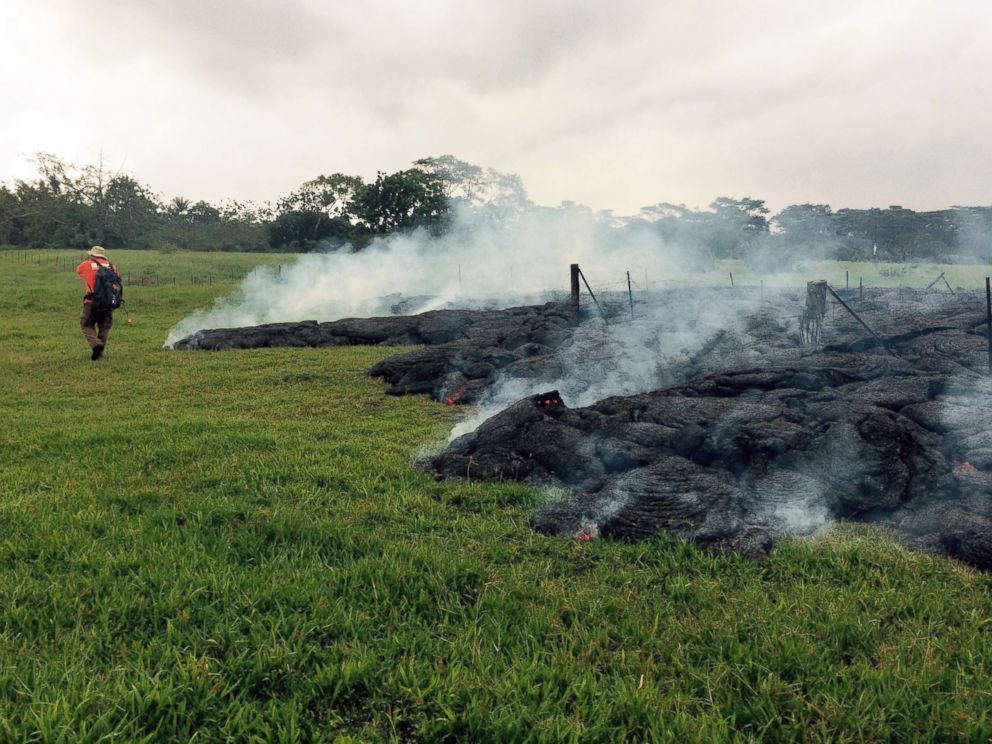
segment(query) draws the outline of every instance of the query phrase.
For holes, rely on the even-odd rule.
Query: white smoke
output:
[[[234,327],[303,320],[330,320],[349,316],[417,313],[441,307],[506,307],[543,301],[553,292],[566,301],[570,264],[577,263],[602,303],[609,306],[609,321],[596,317],[587,290],[582,288],[587,319],[558,350],[551,374],[537,378],[500,375],[485,392],[481,402],[450,432],[449,440],[475,430],[481,423],[524,397],[557,388],[569,407],[587,406],[608,397],[658,390],[684,380],[696,354],[719,334],[745,339],[739,326],[761,303],[758,287],[680,293],[674,301],[670,285],[711,266],[712,258],[662,241],[657,232],[643,225],[625,229],[610,219],[575,208],[554,209],[532,208],[509,219],[492,220],[479,211],[465,208],[458,211],[452,228],[440,239],[423,232],[377,240],[363,251],[307,255],[280,271],[261,269],[251,273],[236,295],[218,300],[211,309],[194,313],[171,330],[167,345],[204,328]],[[624,505],[627,495],[619,493],[588,520],[591,525],[600,522]],[[738,362],[757,352],[744,347],[734,349]]]
[[[626,271],[632,272],[634,286],[683,276],[690,260],[678,247],[665,245],[651,231],[619,231],[587,210],[576,208],[533,208],[504,220],[495,220],[483,212],[463,206],[455,211],[452,227],[440,238],[423,231],[377,239],[363,250],[304,255],[281,270],[260,267],[251,273],[233,295],[218,299],[211,308],[196,311],[171,329],[165,342],[166,347],[199,330],[307,320],[329,321],[345,317],[415,313],[443,307],[505,307],[548,299],[550,292],[568,291],[570,263],[579,263],[594,288],[626,288]]]
[[[942,394],[931,404],[930,409],[946,432],[945,441],[955,460],[986,472],[992,470],[992,380],[976,373],[971,375],[960,375],[948,381]]]
[[[558,350],[554,374],[539,378],[498,377],[485,393],[475,413],[457,424],[451,434],[452,440],[477,428],[481,423],[521,398],[554,389],[558,390],[566,404],[571,407],[585,407],[608,397],[650,392],[682,381],[694,355],[717,334],[734,329],[746,314],[756,308],[760,298],[743,293],[737,298],[724,297],[719,302],[714,295],[704,293],[696,296],[684,296],[682,302],[660,302],[661,295],[641,297],[634,308],[634,317],[615,317],[608,325],[602,321],[588,321],[576,329],[569,343]]]

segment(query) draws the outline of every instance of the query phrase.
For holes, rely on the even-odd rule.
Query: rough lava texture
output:
[[[983,569],[992,567],[992,384],[989,380],[983,297],[872,290],[863,301],[850,293],[846,298],[885,341],[884,349],[839,307],[828,312],[820,348],[801,347],[796,322],[805,293],[782,293],[760,304],[737,293],[676,290],[659,295],[661,314],[638,307],[639,323],[655,325],[665,338],[667,320],[715,303],[725,306],[732,321],[658,361],[654,391],[607,398],[588,406],[570,408],[556,390],[519,400],[423,463],[440,477],[513,480],[565,488],[572,496],[543,506],[531,520],[535,530],[587,540],[601,535],[636,540],[667,532],[706,547],[761,557],[783,536],[806,534],[835,519],[870,522],[888,527],[908,546],[955,557]],[[573,325],[565,305],[551,303],[499,311],[441,310],[414,316],[275,324],[250,328],[202,331],[176,344],[176,348],[212,349],[363,344],[412,344],[424,347],[383,360],[369,372],[386,380],[391,394],[425,393],[449,403],[474,403],[498,378],[557,379],[565,350],[570,362],[586,348],[591,359],[605,359],[616,350],[610,343],[633,327],[617,316],[609,326],[595,316]]]
[[[832,319],[829,343],[816,350],[800,349],[770,322],[744,323],[746,336],[764,328],[764,363],[735,367],[733,349],[748,346],[716,338],[685,382],[655,392],[607,399],[587,407],[570,409],[554,391],[520,401],[454,442],[426,464],[442,477],[505,479],[564,487],[574,496],[542,507],[531,521],[540,532],[586,538],[598,535],[637,540],[664,531],[707,547],[761,557],[783,536],[808,533],[830,520],[842,519],[887,525],[906,545],[950,556],[988,570],[992,564],[992,400],[982,304],[973,296],[936,307],[891,295],[884,301],[861,303],[861,309],[885,341],[887,352],[846,316]]]
[[[498,372],[526,375],[534,369],[544,369],[554,351],[570,336],[574,327],[569,318],[568,307],[556,302],[543,305],[518,307],[505,310],[436,310],[413,316],[392,316],[372,318],[352,318],[328,322],[305,321],[240,328],[204,330],[177,342],[174,348],[216,350],[270,347],[316,347],[350,345],[417,345],[425,347],[389,358],[375,365],[369,374],[384,379],[390,386],[386,391],[393,395],[428,394],[441,402],[468,403],[475,401]]]

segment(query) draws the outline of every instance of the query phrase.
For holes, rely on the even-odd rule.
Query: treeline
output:
[[[53,155],[38,155],[36,178],[0,186],[0,244],[29,247],[85,248],[91,246],[218,251],[299,251],[334,250],[347,245],[360,250],[377,236],[423,229],[437,236],[459,223],[457,217],[469,209],[474,219],[506,224],[524,217],[576,217],[590,221],[603,235],[604,247],[617,239],[643,237],[679,248],[702,264],[722,258],[780,262],[806,259],[987,261],[992,253],[992,206],[974,207],[957,206],[933,212],[917,212],[894,205],[886,208],[833,210],[828,204],[794,204],[772,216],[762,199],[719,197],[704,210],[668,203],[654,204],[629,217],[593,211],[568,201],[553,209],[532,204],[519,178],[469,164],[450,155],[416,160],[409,169],[387,174],[381,172],[371,181],[340,173],[317,176],[271,206],[229,201],[218,205],[176,197],[166,202],[130,175],[108,172],[102,164],[76,167]]]
[[[713,202],[708,210],[692,210],[684,206],[665,203],[643,208],[637,217],[622,220],[625,229],[639,227],[659,234],[664,241],[688,247],[710,258],[735,258],[758,261],[770,261],[813,259],[905,261],[924,260],[951,262],[988,262],[992,253],[992,206],[975,207],[957,206],[938,211],[918,212],[895,205],[884,208],[834,210],[827,204],[805,204],[789,206],[771,217],[762,200],[720,198]]]
[[[76,167],[55,156],[42,153],[36,159],[38,174],[34,180],[15,180],[12,185],[0,184],[0,245],[61,248],[85,248],[97,244],[112,248],[219,251],[300,251],[330,249],[349,243],[361,249],[375,236],[419,228],[441,232],[449,215],[449,200],[443,182],[426,160],[425,165],[390,174],[379,173],[373,182],[341,174],[322,176],[306,183],[273,206],[230,201],[218,205],[176,197],[165,203],[147,186],[126,174],[108,172],[102,164]]]

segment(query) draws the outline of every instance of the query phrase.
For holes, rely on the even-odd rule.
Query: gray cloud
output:
[[[340,36],[333,19],[323,18],[298,0],[275,3],[248,3],[237,0],[176,0],[167,3],[118,0],[90,0],[83,6],[71,0],[57,2],[62,40],[104,74],[140,59],[154,59],[163,74],[187,76],[196,83],[237,91],[248,96],[272,95],[291,70],[303,70],[323,46],[334,43]]]
[[[981,34],[992,18],[992,7],[978,0],[938,3],[929,0],[808,2],[707,0],[671,2],[478,2],[377,0],[327,3],[316,0],[195,2],[15,0],[0,15],[0,61],[22,67],[0,73],[3,92],[17,110],[0,125],[0,179],[22,155],[44,149],[85,160],[107,151],[159,190],[199,197],[273,199],[318,173],[339,170],[365,176],[406,166],[416,157],[445,152],[522,176],[534,198],[547,203],[570,199],[625,212],[662,199],[703,205],[719,194],[753,194],[778,205],[805,200],[828,201],[836,206],[899,203],[918,208],[990,201],[983,176],[992,165],[986,134],[992,124],[992,105],[982,93],[989,88],[992,50]]]

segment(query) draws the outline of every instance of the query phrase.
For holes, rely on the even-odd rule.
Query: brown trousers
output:
[[[113,323],[113,310],[94,310],[89,303],[84,303],[81,316],[80,324],[82,332],[91,348],[98,346],[105,346]]]

